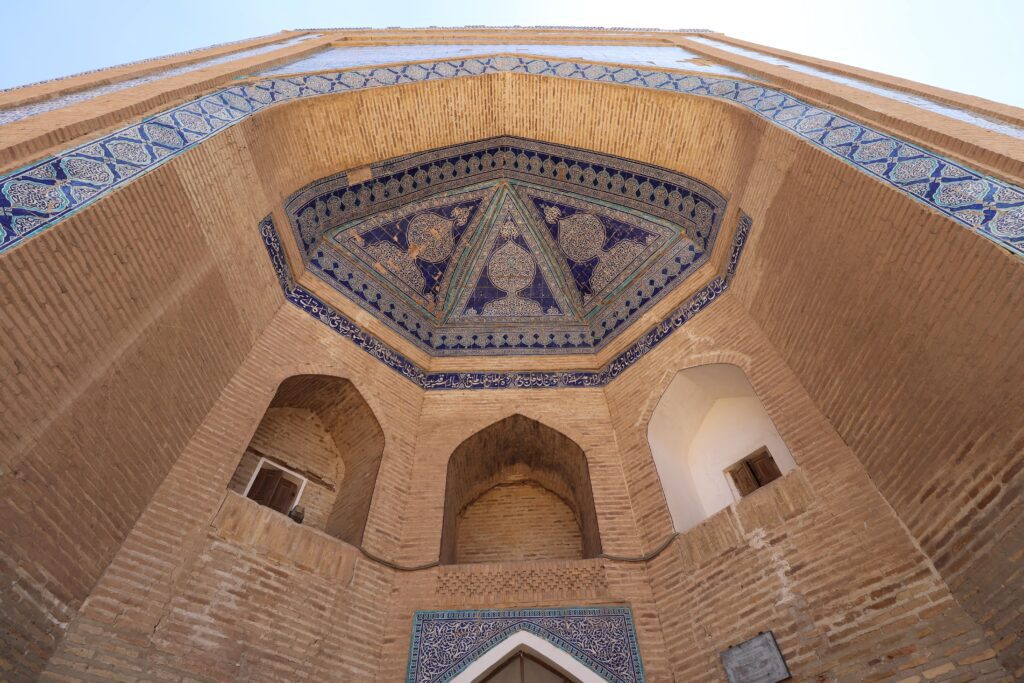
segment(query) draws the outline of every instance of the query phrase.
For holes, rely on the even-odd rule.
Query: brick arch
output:
[[[455,563],[459,555],[459,537],[460,515],[502,486],[538,486],[543,492],[533,491],[535,500],[548,494],[556,515],[562,511],[556,509],[560,502],[570,510],[581,537],[581,557],[593,557],[601,553],[601,544],[587,458],[582,448],[574,441],[560,432],[538,421],[515,413],[480,430],[460,443],[448,460],[446,479],[444,517],[441,538],[440,560],[443,565]]]
[[[278,386],[253,436],[230,486],[240,493],[261,456],[295,471],[308,479],[309,493],[302,498],[312,510],[308,512],[307,522],[333,536],[354,545],[361,545],[385,443],[384,433],[373,411],[363,396],[348,379],[323,374],[299,374],[286,377]]]
[[[650,419],[669,386],[679,373],[694,368],[714,364],[726,364],[738,367],[746,376],[757,395],[764,401],[757,389],[757,383],[752,375],[753,367],[750,355],[737,350],[727,349],[716,349],[711,352],[698,353],[692,354],[674,364],[666,365],[656,380],[650,383],[650,388],[642,410],[635,424],[642,426],[645,432],[649,427]]]
[[[377,393],[372,390],[371,382],[355,373],[351,364],[342,364],[327,358],[320,358],[305,354],[300,354],[294,359],[289,359],[289,362],[275,362],[272,371],[268,371],[260,390],[266,396],[267,406],[269,407],[280,387],[292,377],[313,376],[332,379],[351,385],[351,390],[356,392],[365,402],[383,432],[382,438],[388,440],[395,437],[396,427],[389,422],[385,404]]]

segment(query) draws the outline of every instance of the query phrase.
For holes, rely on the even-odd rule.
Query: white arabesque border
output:
[[[583,683],[607,683],[606,679],[600,676],[572,656],[546,640],[525,630],[519,630],[509,636],[475,660],[465,669],[452,679],[452,683],[472,683],[488,673],[511,655],[519,651],[526,651]]]

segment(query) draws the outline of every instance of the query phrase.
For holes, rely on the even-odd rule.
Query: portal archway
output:
[[[296,518],[296,506],[302,509],[302,522],[354,545],[361,543],[384,447],[383,432],[369,405],[350,381],[338,377],[322,375],[296,375],[286,379],[279,385],[230,482],[229,489]]]
[[[602,683],[605,679],[553,644],[525,630],[521,630],[514,633],[477,659],[453,679],[451,683],[523,683],[535,681],[539,683]]]
[[[440,557],[441,563],[546,559],[579,559],[595,556],[602,552],[588,464],[583,450],[565,435],[532,419],[516,414],[493,424],[463,441],[452,454],[448,462]]]
[[[794,459],[742,369],[734,364],[717,363],[684,369],[676,375],[657,404],[648,426],[648,439],[676,531],[684,531],[795,467]]]

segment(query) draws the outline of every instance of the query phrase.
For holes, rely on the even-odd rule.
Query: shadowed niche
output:
[[[687,368],[678,372],[659,400],[648,424],[648,440],[676,531],[686,531],[741,498],[768,484],[796,466],[794,459],[742,368],[729,363],[714,363]]]
[[[302,507],[304,515],[303,523],[354,545],[361,544],[384,447],[383,432],[369,405],[350,381],[326,375],[297,375],[285,379],[278,388],[239,464],[229,486],[232,490],[287,514],[295,504]]]
[[[578,559],[600,555],[601,545],[587,459],[579,445],[561,433],[534,420],[516,414],[493,424],[463,441],[455,450],[448,461],[440,558],[442,564],[468,562],[549,559]]]

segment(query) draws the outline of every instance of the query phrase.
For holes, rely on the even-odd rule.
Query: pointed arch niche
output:
[[[767,451],[775,467],[767,478],[783,475],[795,467],[793,456],[768,415],[743,370],[733,364],[711,364],[681,370],[674,378],[659,401],[648,425],[648,440],[676,531],[686,531],[751,491],[739,475],[744,474],[756,489],[760,484],[747,468],[749,462],[757,469]]]
[[[495,423],[466,439],[454,451],[448,461],[440,557],[441,564],[549,559],[579,559],[596,556],[602,551],[587,459],[579,445],[561,433],[536,421],[517,414]]]
[[[607,680],[553,644],[525,630],[520,630],[508,637],[476,660],[463,671],[452,679],[452,683],[603,683]]]
[[[367,402],[349,380],[323,375],[297,375],[285,379],[279,386],[251,440],[229,484],[229,489],[288,514],[298,505],[304,512],[303,523],[354,545],[361,543],[384,447],[383,431]]]

